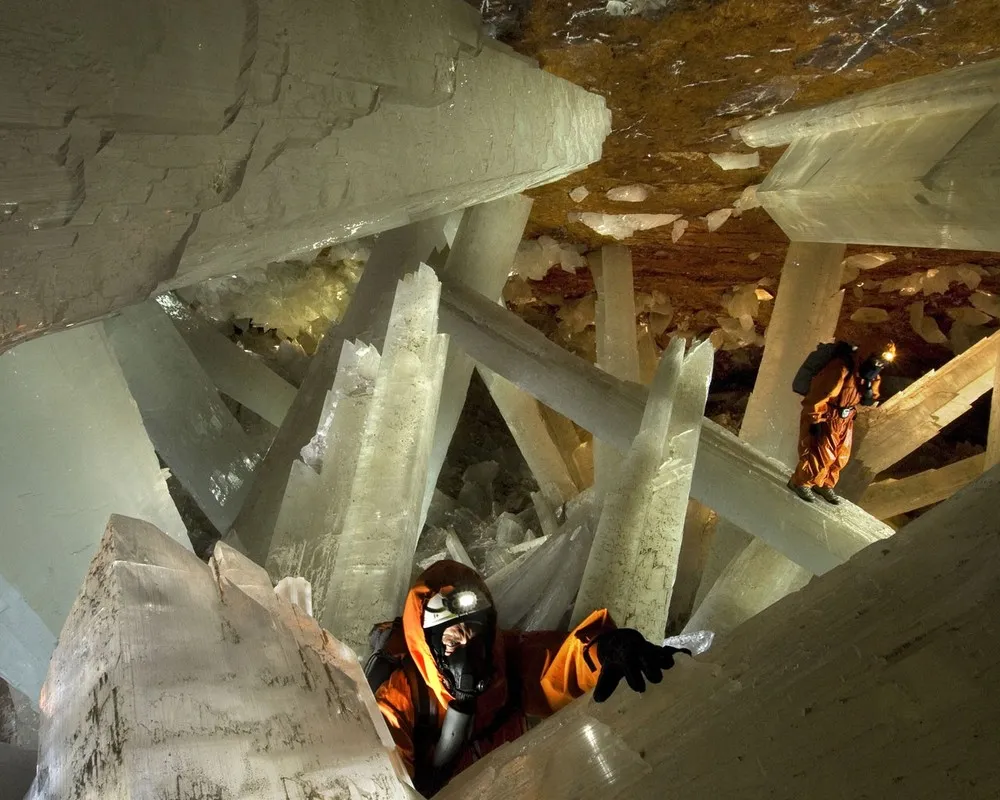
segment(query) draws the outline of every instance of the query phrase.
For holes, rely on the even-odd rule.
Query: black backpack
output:
[[[795,393],[804,396],[808,395],[812,381],[818,373],[832,361],[837,358],[842,359],[849,369],[853,369],[856,346],[844,341],[839,341],[831,343],[822,343],[809,354],[798,370],[792,382],[792,388]]]

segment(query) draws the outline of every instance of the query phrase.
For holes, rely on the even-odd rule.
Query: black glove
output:
[[[680,652],[690,655],[690,651],[666,646],[658,646],[648,642],[637,630],[625,628],[607,632],[598,636],[594,642],[602,666],[593,695],[595,702],[603,702],[609,698],[624,677],[630,687],[637,693],[645,692],[646,680],[656,685],[662,681],[662,671],[672,668],[674,654]]]
[[[815,439],[819,438],[822,432],[822,423],[815,422],[809,425],[809,432],[811,436]]]

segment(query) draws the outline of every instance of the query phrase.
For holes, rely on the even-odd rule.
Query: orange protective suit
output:
[[[492,750],[519,737],[527,731],[527,716],[546,717],[595,686],[601,668],[594,648],[584,651],[596,636],[615,627],[607,610],[594,612],[571,633],[499,631],[494,643],[493,660],[495,672],[493,681],[477,700],[474,726],[470,740],[457,760],[455,775]],[[408,594],[403,611],[403,628],[409,653],[419,674],[430,690],[432,706],[436,706],[438,726],[443,720],[451,697],[443,685],[422,627],[424,608],[428,600],[440,591],[458,584],[476,584],[489,596],[485,581],[473,570],[454,561],[439,561],[425,571]],[[399,751],[413,777],[419,743],[414,742],[416,715],[406,669],[397,669],[377,691],[376,698]],[[512,685],[520,691],[512,713],[507,693]],[[511,670],[517,670],[516,680],[508,678]]]
[[[809,391],[802,402],[803,409],[800,420],[799,461],[791,480],[799,486],[835,488],[841,471],[849,461],[852,449],[854,421],[863,396],[858,367],[871,355],[882,351],[887,344],[877,338],[863,344],[855,353],[853,365],[849,366],[841,358],[834,358],[812,380]],[[872,384],[872,393],[875,400],[879,399],[880,377],[876,377]],[[822,424],[820,435],[815,438],[810,432],[810,426],[816,423]],[[851,409],[846,417],[841,415],[841,409]]]

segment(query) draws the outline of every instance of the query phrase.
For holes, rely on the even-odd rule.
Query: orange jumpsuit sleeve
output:
[[[839,395],[844,385],[844,381],[848,374],[848,369],[840,359],[834,359],[815,375],[810,385],[810,389],[803,402],[803,413],[810,423],[818,423],[826,421],[831,400]]]
[[[398,668],[376,693],[377,703],[384,718],[400,755],[411,778],[414,776],[415,751],[413,733],[415,725],[416,711],[413,707],[412,694],[404,670]]]
[[[568,635],[560,632],[537,632],[522,634],[518,636],[516,662],[520,668],[525,712],[533,716],[546,717],[565,706],[594,687],[600,672],[600,665],[595,649],[586,654],[587,648],[597,636],[616,627],[608,611],[602,609],[592,613]]]

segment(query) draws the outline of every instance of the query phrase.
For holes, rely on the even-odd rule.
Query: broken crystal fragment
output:
[[[589,212],[571,212],[568,216],[570,222],[580,222],[600,234],[620,240],[630,237],[637,230],[647,230],[669,224],[680,218],[680,214],[609,214]]]
[[[576,203],[582,202],[589,194],[588,189],[584,186],[578,186],[569,192],[569,196],[572,201]]]
[[[964,306],[963,307],[946,309],[946,312],[953,320],[971,326],[985,325],[991,321],[992,317],[988,314],[974,307]]]
[[[671,234],[672,243],[677,243],[686,231],[690,223],[684,219],[679,219],[674,221]]]
[[[858,309],[851,315],[850,319],[855,322],[866,324],[877,324],[886,322],[889,318],[889,313],[885,309],[872,307],[863,307]]]
[[[758,197],[758,185],[752,185],[745,188],[738,199],[734,202],[733,211],[733,217],[739,217],[743,212],[761,207],[761,203]]]
[[[741,153],[713,153],[709,154],[710,159],[723,170],[736,170],[757,168],[760,164],[759,152],[755,151],[749,154]]]
[[[898,291],[902,296],[911,296],[916,294],[920,291],[926,274],[922,272],[917,272],[909,275],[897,278],[893,278],[882,281],[879,287],[879,293]]]
[[[874,269],[895,260],[894,254],[880,253],[865,253],[850,256],[845,258],[843,266],[846,268],[853,268],[863,271]]]
[[[606,194],[609,200],[620,202],[640,202],[644,201],[648,198],[650,193],[648,187],[641,185],[627,185],[629,186],[616,187],[609,190]]]
[[[703,218],[707,224],[709,232],[713,232],[719,228],[732,216],[734,208],[724,208],[709,213]]]
[[[995,318],[1000,318],[1000,298],[993,294],[979,289],[970,296],[970,301],[975,308]]]
[[[758,300],[763,301],[769,301],[774,299],[774,295],[766,289],[759,287],[755,289],[755,294]]]
[[[924,313],[924,303],[919,301],[911,304],[908,308],[909,319],[912,329],[927,342],[933,344],[946,344],[948,341],[935,320]]]

